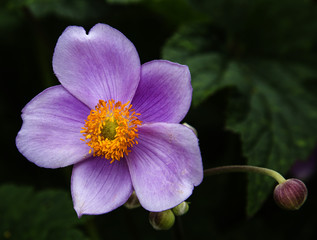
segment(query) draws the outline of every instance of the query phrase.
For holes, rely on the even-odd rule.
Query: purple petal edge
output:
[[[133,44],[119,31],[105,24],[96,24],[87,35],[84,28],[76,26],[70,26],[61,35],[56,45],[53,57],[53,68],[56,75],[62,85],[76,97],[92,109],[93,109],[100,99],[107,101],[111,99],[124,103],[131,101],[140,79],[140,60],[137,52]]]
[[[16,145],[19,151],[30,161],[41,167],[52,168],[64,167],[81,161],[88,156],[89,147],[84,142],[79,139],[83,136],[80,132],[86,118],[89,113],[90,109],[73,96],[60,85],[46,89],[35,97],[26,105],[22,111],[23,124],[16,138]]]
[[[134,146],[130,154],[126,157],[130,172],[133,185],[142,206],[149,211],[161,211],[172,208],[187,199],[192,193],[193,188],[201,183],[203,176],[203,172],[202,161],[198,144],[198,140],[194,133],[189,129],[181,124],[162,123],[143,124],[139,129],[139,144]]]
[[[71,191],[75,210],[80,218],[83,214],[90,215],[95,215],[109,212],[123,205],[129,198],[133,191],[131,180],[127,165],[125,159],[111,163],[108,159],[92,157],[75,165],[74,164],[71,181]]]
[[[136,112],[141,113],[139,119],[144,122],[166,122],[179,123],[185,116],[190,108],[192,96],[191,76],[188,67],[186,66],[164,60],[153,60],[155,61],[148,62],[142,65],[141,76],[140,82],[134,97],[132,101],[132,105]]]

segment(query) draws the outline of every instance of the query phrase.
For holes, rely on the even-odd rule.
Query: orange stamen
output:
[[[111,163],[116,160],[120,160],[123,156],[128,154],[131,150],[128,148],[132,148],[134,144],[139,144],[134,138],[138,138],[137,128],[142,122],[136,117],[141,114],[135,113],[134,109],[131,109],[132,105],[128,102],[124,104],[110,100],[106,102],[100,99],[94,110],[93,108],[85,121],[85,124],[81,132],[85,138],[80,140],[85,141],[87,145],[91,147],[88,153],[93,153],[93,156],[103,157],[107,159],[111,159]]]

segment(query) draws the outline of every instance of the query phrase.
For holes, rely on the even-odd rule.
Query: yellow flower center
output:
[[[81,139],[90,147],[89,154],[93,152],[93,156],[103,157],[107,159],[111,159],[111,163],[116,160],[120,160],[123,156],[128,154],[131,150],[129,148],[133,147],[134,144],[138,144],[137,140],[134,139],[138,137],[137,131],[138,131],[137,127],[142,123],[137,117],[140,113],[135,113],[134,109],[131,109],[132,105],[128,102],[124,104],[110,100],[106,102],[100,99],[94,110],[91,110],[89,115],[81,132],[86,139]]]

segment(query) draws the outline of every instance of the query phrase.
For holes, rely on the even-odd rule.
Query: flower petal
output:
[[[96,24],[87,35],[85,31],[82,27],[72,26],[67,28],[60,37],[56,46],[53,58],[53,65],[54,71],[61,84],[76,97],[87,105],[93,109],[100,99],[107,100],[113,99],[125,103],[131,100],[139,83],[140,73],[140,60],[137,52],[133,44],[119,31],[105,24]]]
[[[62,167],[73,164],[82,160],[87,157],[89,148],[84,142],[79,139],[83,137],[80,132],[90,111],[87,106],[82,103],[68,92],[68,91],[60,85],[45,90],[30,101],[22,111],[23,125],[16,138],[16,145],[20,152],[30,161],[41,167],[54,168]]]
[[[124,204],[132,194],[133,190],[128,168],[125,159],[111,163],[109,160],[102,158],[92,157],[75,165],[74,166],[72,174],[71,185],[72,195],[75,209],[79,217],[84,214],[90,214],[94,215],[109,212]]]
[[[142,65],[141,76],[140,82],[135,95],[132,101],[133,108],[140,114],[139,119],[144,122],[170,122],[179,123],[184,117],[188,111],[191,103],[192,94],[191,79],[189,70],[187,66],[163,60],[155,60]]]
[[[179,124],[165,123],[152,123],[150,124],[145,124],[139,127],[139,135],[138,144],[134,146],[128,156],[126,156],[133,185],[141,204],[144,208],[150,211],[161,211],[172,208],[188,198],[191,195],[193,188],[201,183],[203,176],[202,162],[200,152],[198,145],[198,140],[193,132],[188,128]]]

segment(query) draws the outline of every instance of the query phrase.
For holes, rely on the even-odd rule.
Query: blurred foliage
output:
[[[8,155],[1,158],[0,181],[13,183],[0,186],[0,239],[126,239],[193,239],[207,237],[218,239],[286,239],[290,238],[313,239],[317,237],[314,220],[317,207],[316,174],[307,182],[309,193],[308,201],[298,213],[288,213],[279,210],[270,197],[273,187],[273,181],[266,177],[250,174],[245,179],[243,175],[216,176],[206,180],[194,190],[188,215],[176,220],[176,225],[170,232],[156,232],[149,225],[145,211],[140,209],[131,212],[121,208],[105,215],[78,220],[71,203],[69,191],[70,168],[52,170],[39,168],[26,160],[15,148],[14,139],[21,125],[20,112],[24,105],[38,93],[51,85],[59,84],[52,71],[51,61],[57,39],[68,25],[82,25],[87,31],[98,22],[106,23],[121,31],[136,45],[142,62],[162,58],[188,65],[192,74],[193,96],[193,106],[185,120],[197,129],[205,168],[233,164],[247,164],[273,168],[286,175],[296,159],[306,160],[317,142],[317,72],[317,2],[313,0],[163,0],[1,0],[0,5],[1,56],[0,60],[2,85],[0,97],[1,141],[2,151]],[[247,201],[247,216],[254,216],[251,220],[246,220],[244,208]],[[17,187],[23,183],[34,187]],[[61,190],[45,190],[49,188]]]
[[[68,192],[57,190],[46,190],[36,193],[31,187],[8,185],[2,185],[0,188],[0,214],[1,218],[0,227],[0,233],[6,239],[27,240],[31,239],[44,240],[53,240],[57,239],[66,240],[81,240],[88,239],[75,227],[84,222],[74,218],[75,213],[72,209],[72,203]]]
[[[52,15],[54,15],[57,17],[69,19],[74,20],[83,20],[87,19],[91,17],[91,12],[94,12],[94,16],[95,15],[101,12],[97,10],[99,5],[100,6],[97,2],[97,5],[94,1],[80,0],[8,0],[6,7],[10,10],[17,10],[22,9],[30,11],[36,18],[40,18]]]
[[[236,87],[228,97],[228,104],[226,124],[227,128],[241,135],[244,154],[249,165],[261,166],[271,168],[285,174],[296,160],[306,158],[317,142],[317,128],[317,99],[316,94],[307,88],[307,80],[317,79],[317,73],[313,67],[311,61],[314,57],[312,49],[314,38],[307,39],[307,30],[317,36],[317,14],[313,18],[299,17],[308,11],[317,13],[316,8],[311,8],[308,2],[295,4],[295,1],[279,1],[278,3],[258,1],[259,5],[245,1],[215,1],[209,1],[203,9],[209,9],[211,13],[211,22],[182,27],[167,43],[163,50],[163,58],[182,63],[188,65],[191,71],[193,88],[193,104],[197,105],[214,93],[226,87]],[[248,203],[247,212],[250,216],[256,213],[271,191],[274,183],[271,179],[256,175],[250,175],[248,183]],[[236,11],[232,14],[227,15],[226,22],[220,21],[219,13],[232,8],[236,10],[241,8],[243,13]],[[306,65],[295,55],[294,51],[309,52]],[[294,6],[304,11],[293,17],[293,11],[285,11]],[[296,22],[302,35],[294,34],[295,30],[291,31]],[[238,13],[252,21],[237,21]],[[269,34],[261,27],[264,23],[270,26]],[[307,19],[311,20],[311,24],[307,26]],[[293,35],[288,42],[289,32]]]
[[[268,57],[290,57],[297,58],[297,55],[309,54],[316,40],[317,36],[316,7],[314,1],[310,0],[282,0],[278,1],[270,0],[258,0],[254,1],[242,0],[190,0],[194,7],[202,11],[208,16],[213,26],[216,27],[226,35],[227,52],[249,55],[260,55]]]
[[[109,3],[122,4],[137,3],[145,0],[105,0]]]

